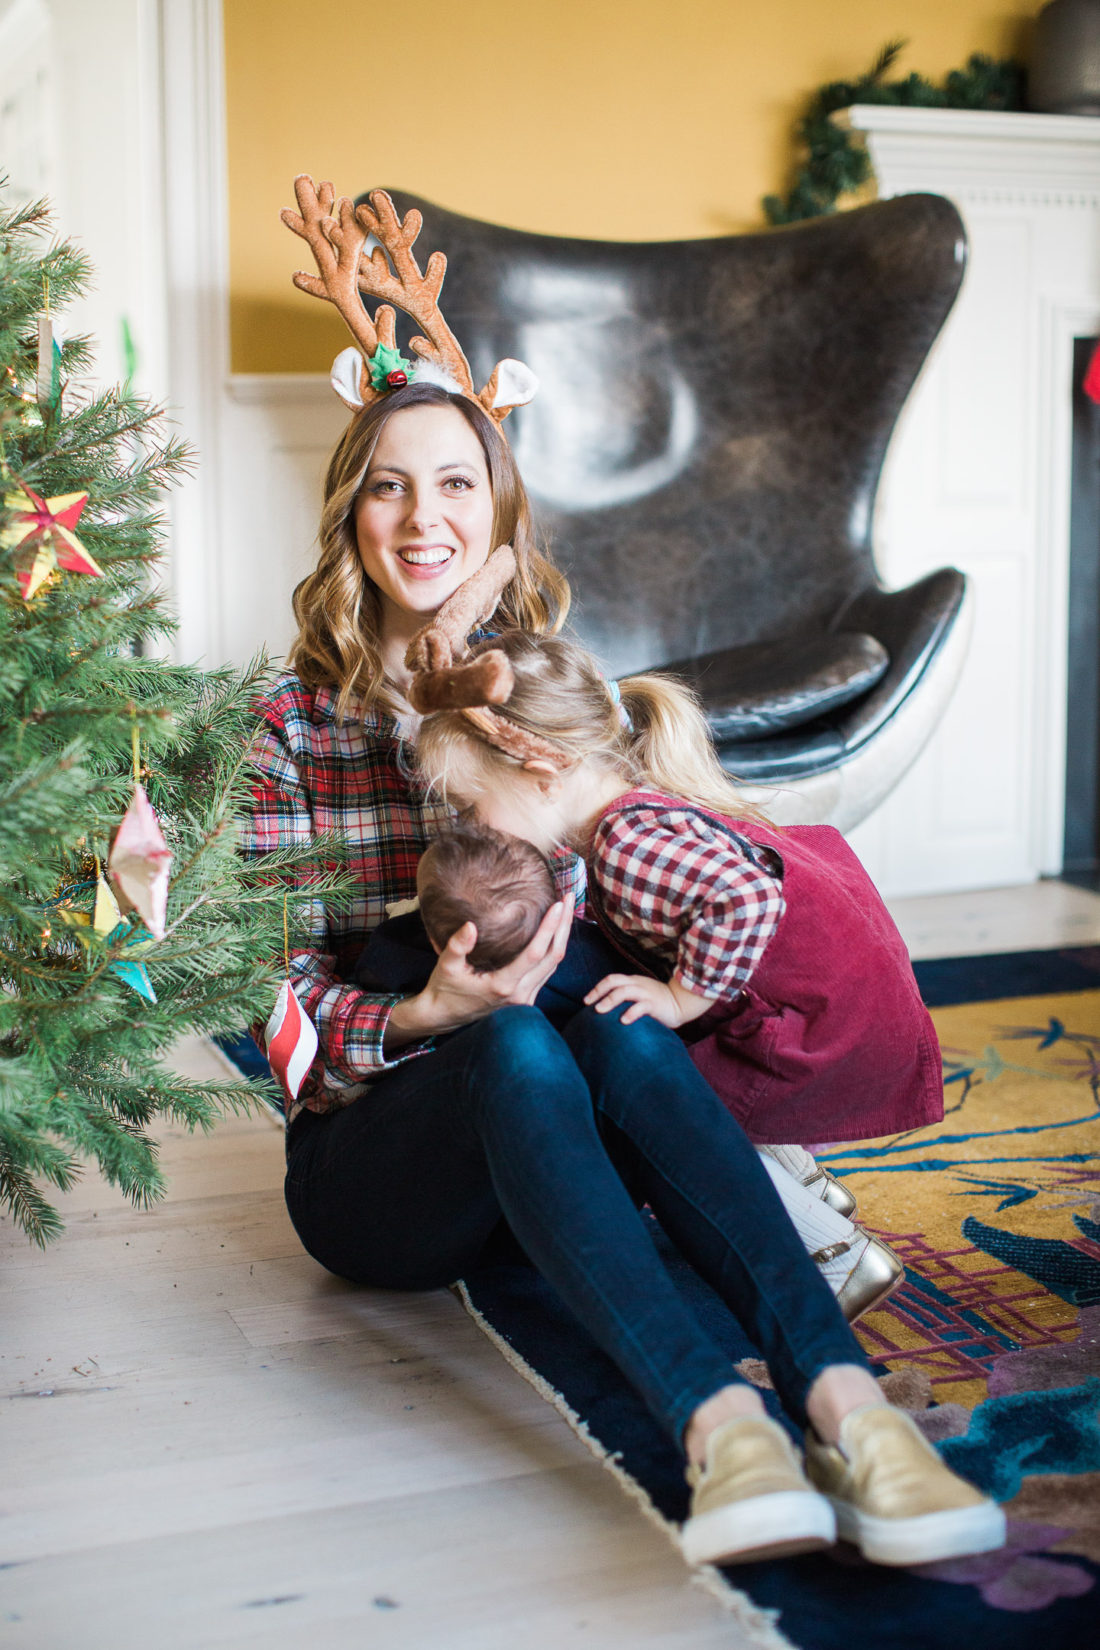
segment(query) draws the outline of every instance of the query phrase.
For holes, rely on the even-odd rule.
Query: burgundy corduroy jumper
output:
[[[785,911],[745,987],[731,1000],[718,1002],[686,1031],[694,1063],[755,1142],[811,1145],[906,1132],[943,1118],[941,1054],[931,1020],[921,1000],[904,942],[864,868],[838,831],[828,826],[790,826],[781,830],[692,807],[704,818],[730,832],[731,848],[781,865]],[[588,863],[590,905],[613,941],[637,961],[643,948],[617,930],[606,911],[598,857]],[[647,790],[616,799],[602,818],[638,802],[685,804]],[[667,977],[668,969],[651,955],[647,960],[651,971]],[[698,895],[698,889],[684,887],[685,902]]]

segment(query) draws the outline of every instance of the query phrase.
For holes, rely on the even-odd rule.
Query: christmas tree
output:
[[[172,1069],[171,1047],[183,1033],[233,1034],[268,1017],[283,977],[284,923],[295,924],[278,876],[303,880],[305,853],[266,855],[262,876],[237,856],[235,816],[247,798],[251,710],[265,666],[204,671],[157,657],[173,624],[153,581],[162,528],[158,500],[191,459],[164,430],[160,413],[121,389],[97,395],[79,385],[92,356],[87,339],[59,343],[56,318],[89,277],[85,261],[71,246],[49,244],[44,205],[4,211],[0,195],[0,1205],[40,1244],[62,1229],[48,1189],[69,1187],[88,1158],[135,1203],[147,1204],[164,1190],[151,1129],[159,1117],[209,1129],[222,1109],[246,1107],[275,1086],[238,1080],[192,1081]],[[338,874],[315,865],[314,894],[337,898]]]

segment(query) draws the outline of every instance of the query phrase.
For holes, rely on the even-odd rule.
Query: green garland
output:
[[[857,136],[831,119],[833,112],[858,104],[964,109],[1017,110],[1023,108],[1024,68],[1016,60],[996,60],[981,54],[972,54],[963,69],[949,72],[940,86],[915,73],[891,83],[885,79],[907,42],[894,40],[883,48],[870,71],[857,81],[828,83],[812,94],[806,112],[796,126],[796,137],[808,153],[786,196],[766,195],[762,204],[768,223],[776,226],[834,212],[838,196],[861,187],[873,174],[869,155]]]

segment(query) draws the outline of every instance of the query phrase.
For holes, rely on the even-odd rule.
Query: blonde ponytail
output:
[[[642,781],[657,790],[724,813],[764,820],[765,816],[746,801],[718,760],[701,707],[692,691],[674,678],[653,674],[643,674],[619,680],[620,701],[634,729],[628,740],[633,764]]]

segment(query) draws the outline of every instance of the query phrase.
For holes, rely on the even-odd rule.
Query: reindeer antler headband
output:
[[[368,205],[356,206],[347,196],[336,199],[331,183],[316,184],[304,173],[293,183],[299,211],[283,209],[280,219],[311,247],[319,274],[296,271],[292,280],[299,289],[335,305],[359,347],[342,351],[333,364],[331,383],[346,405],[355,411],[408,382],[432,381],[471,397],[499,424],[513,408],[531,401],[539,385],[536,375],[522,363],[508,358],[499,362],[484,387],[477,392],[467,359],[440,312],[438,301],[448,261],[442,252],[433,251],[423,272],[411,250],[422,226],[422,214],[411,209],[402,220],[385,190],[370,191]],[[396,345],[394,304],[410,315],[424,331],[409,342],[415,363],[402,356]],[[382,300],[372,320],[359,294]],[[368,255],[368,238],[378,243]]]
[[[480,569],[457,588],[429,622],[412,640],[405,655],[405,664],[413,673],[408,699],[415,710],[423,714],[446,710],[460,710],[484,740],[524,764],[559,772],[572,765],[573,759],[563,748],[527,730],[491,707],[507,704],[515,683],[511,663],[501,648],[488,648],[469,660],[468,636],[473,629],[492,616],[503,591],[516,572],[516,559],[512,546],[504,545],[494,551]]]

